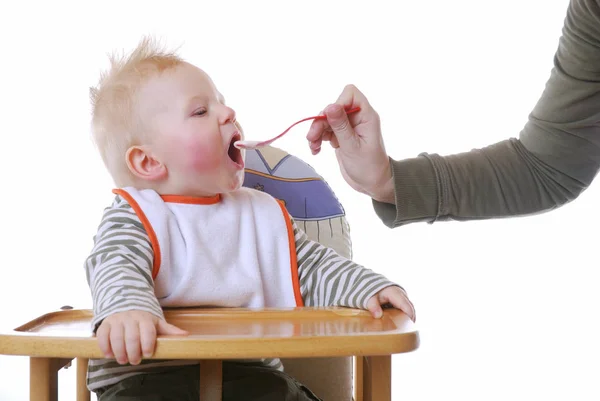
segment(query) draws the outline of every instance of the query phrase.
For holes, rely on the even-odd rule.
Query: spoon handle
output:
[[[313,116],[302,119],[294,123],[285,130],[280,134],[268,140],[258,142],[256,141],[238,141],[233,145],[239,148],[252,149],[266,146],[270,144],[284,135],[292,128],[298,124],[310,120],[319,120],[326,119],[326,115],[320,115],[316,116]],[[346,114],[349,114],[357,112],[361,110],[360,107],[355,107],[353,108],[346,108]]]

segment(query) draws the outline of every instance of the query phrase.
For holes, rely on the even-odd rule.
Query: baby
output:
[[[91,92],[93,137],[104,162],[116,185],[114,202],[105,211],[94,240],[94,247],[85,264],[94,309],[93,328],[106,359],[89,361],[87,386],[97,394],[99,401],[120,400],[168,400],[198,399],[198,361],[149,359],[153,354],[157,335],[186,335],[185,331],[165,322],[162,307],[219,306],[224,307],[250,307],[342,306],[368,309],[376,317],[381,317],[382,305],[388,304],[402,310],[414,320],[414,309],[404,290],[384,277],[340,256],[332,250],[308,239],[295,223],[282,204],[266,193],[242,187],[244,176],[244,152],[232,146],[235,141],[243,138],[243,132],[232,110],[204,71],[159,47],[152,39],[144,38],[129,56],[111,57],[111,66]],[[279,359],[263,359],[256,361],[229,361],[223,365],[223,399],[298,400],[319,400],[312,392],[285,373]]]

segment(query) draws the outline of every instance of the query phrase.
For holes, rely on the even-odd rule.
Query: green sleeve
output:
[[[472,220],[526,215],[551,210],[577,198],[590,184],[598,172],[600,165],[600,8],[598,0],[572,0],[569,6],[553,67],[544,91],[530,115],[518,139],[512,138],[484,148],[449,156],[425,153],[411,159],[390,161],[395,185],[395,205],[373,201],[375,210],[386,226],[395,227],[414,222],[432,222],[442,220]],[[500,112],[495,116],[490,114],[490,122],[503,117]]]

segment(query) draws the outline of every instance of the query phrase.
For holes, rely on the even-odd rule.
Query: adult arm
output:
[[[598,172],[600,165],[600,7],[598,0],[571,0],[550,77],[540,98],[530,115],[518,139],[509,139],[481,149],[443,157],[436,154],[423,154],[415,158],[404,160],[390,160],[394,184],[393,197],[395,204],[373,200],[375,211],[387,226],[395,227],[414,222],[446,220],[467,220],[526,215],[551,210],[577,198],[590,184]]]

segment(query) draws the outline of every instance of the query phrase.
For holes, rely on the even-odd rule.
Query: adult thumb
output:
[[[157,326],[157,334],[160,335],[167,335],[184,336],[189,334],[188,332],[177,327],[171,324],[170,324],[163,320],[160,320]]]
[[[348,141],[354,138],[355,134],[354,130],[351,125],[345,110],[343,107],[337,104],[330,104],[324,111],[324,113],[330,126],[339,142],[343,142]]]

